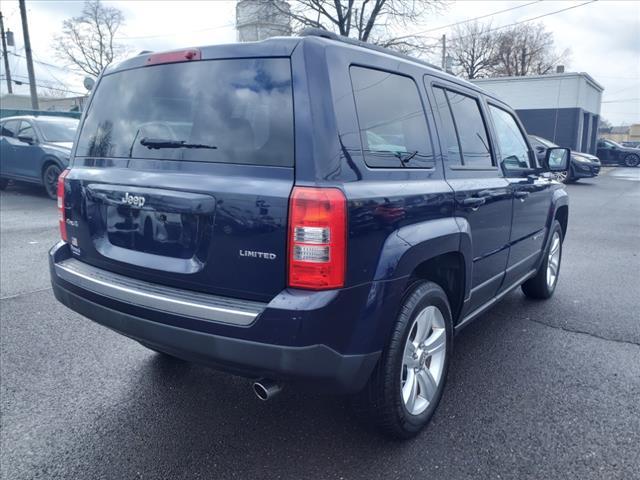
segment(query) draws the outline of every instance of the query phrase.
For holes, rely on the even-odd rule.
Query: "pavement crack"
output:
[[[632,345],[640,347],[640,343],[627,340],[622,340],[600,336],[590,332],[582,330],[568,328],[562,326],[549,324],[539,320],[535,320],[530,318],[527,318],[528,321],[539,324],[566,332],[585,335],[597,339],[616,343]]]
[[[20,293],[3,297],[0,297],[0,301],[5,300],[12,299],[37,293],[45,291],[50,290],[53,288],[51,287],[47,287],[43,288],[27,292]]]

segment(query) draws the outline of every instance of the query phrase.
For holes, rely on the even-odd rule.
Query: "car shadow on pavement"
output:
[[[46,193],[44,188],[40,185],[31,184],[31,183],[11,181],[4,192],[9,193],[20,195],[29,195],[46,199],[50,199]]]
[[[65,447],[72,457],[82,450],[82,463],[71,464],[68,478],[82,477],[88,464],[94,478],[301,478],[452,478],[489,476],[497,470],[522,478],[558,477],[565,471],[587,475],[611,460],[623,465],[632,449],[627,445],[617,445],[618,456],[585,458],[582,441],[595,441],[615,431],[632,442],[636,425],[618,425],[614,416],[618,399],[605,391],[621,391],[638,369],[613,377],[610,366],[598,359],[597,341],[527,320],[534,311],[518,291],[459,334],[442,402],[428,427],[416,439],[405,442],[389,440],[354,419],[344,398],[312,394],[289,388],[269,402],[260,402],[253,394],[249,381],[148,351],[135,350],[136,363],[132,369],[105,375],[105,388],[110,390],[100,412],[86,415],[87,422],[75,426],[72,444]],[[591,418],[598,428],[585,431],[583,418]],[[621,361],[609,352],[613,366]],[[554,458],[543,466],[539,458]]]

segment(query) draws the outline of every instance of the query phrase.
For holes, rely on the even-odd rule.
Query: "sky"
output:
[[[557,49],[561,51],[568,48],[572,51],[566,71],[586,72],[604,87],[601,116],[616,125],[640,124],[640,0],[599,0],[583,5],[585,1],[526,0],[516,1],[449,1],[439,12],[425,16],[423,22],[412,26],[407,33],[430,31],[424,34],[433,38],[434,44],[442,34],[452,35],[449,25],[514,7],[519,7],[479,20],[483,22],[491,20],[493,28],[526,20],[573,6],[578,7],[536,20],[553,33]],[[126,23],[118,33],[117,40],[127,46],[132,55],[144,50],[159,51],[193,46],[232,42],[236,40],[235,25],[235,1],[142,1],[128,0],[103,2],[123,11]],[[83,94],[85,90],[82,85],[83,75],[74,74],[71,69],[56,57],[51,46],[54,38],[61,31],[63,20],[80,14],[82,1],[26,0],[33,55],[35,61],[36,83]],[[16,46],[8,49],[19,56],[9,55],[11,72],[15,79],[27,82],[20,14],[17,0],[2,0],[1,5],[5,28],[14,32]],[[7,93],[3,63],[0,67],[0,92]],[[14,86],[15,93],[28,93],[28,86]],[[440,51],[434,50],[432,61],[439,62]]]

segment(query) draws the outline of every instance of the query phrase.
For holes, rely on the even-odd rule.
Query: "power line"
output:
[[[414,36],[421,35],[435,31],[479,20],[485,18],[493,16],[510,11],[522,8],[534,4],[539,3],[543,0],[536,0],[530,2],[494,12],[480,16],[457,22],[416,32],[411,34],[400,37],[400,39]]]
[[[613,100],[603,101],[600,103],[620,103],[636,101],[640,100],[640,98],[636,97],[636,98],[619,99]]]
[[[68,70],[62,67],[48,63],[42,61],[34,60],[34,62],[40,64],[45,65],[49,67],[55,68],[62,71],[68,72]],[[11,52],[7,52],[11,55],[22,58],[26,58],[25,56]]]
[[[85,96],[88,94],[67,89],[56,88],[49,85],[37,83],[35,85],[40,88],[42,88],[59,91],[67,93],[71,93],[76,95]],[[23,85],[30,86],[29,81],[16,80],[12,80],[12,82],[19,86]],[[23,75],[13,75],[14,77],[25,78],[29,78]],[[7,76],[3,75],[0,75],[0,78],[4,79]]]
[[[542,18],[560,13],[573,9],[587,5],[599,1],[597,0],[590,0],[577,5],[575,5],[551,12],[533,17],[520,21],[490,29],[485,32],[486,33],[495,31],[517,25],[533,21]],[[456,39],[461,39],[468,38],[474,35],[466,35],[461,37],[456,37]]]

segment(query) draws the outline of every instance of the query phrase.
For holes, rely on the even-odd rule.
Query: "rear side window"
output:
[[[18,120],[11,120],[3,123],[1,129],[1,134],[2,136],[11,137],[16,137],[17,135],[18,126],[19,122]]]
[[[489,108],[494,125],[500,154],[500,164],[506,169],[514,169],[529,168],[529,149],[521,131],[512,115],[506,111],[490,104]]]
[[[362,144],[366,164],[372,167],[403,168],[432,168],[435,164],[431,140],[421,99],[415,82],[410,78],[387,72],[361,67],[351,67],[350,71]]]
[[[457,164],[470,167],[484,168],[493,166],[492,157],[488,139],[488,135],[478,102],[475,98],[453,91],[436,87],[434,89],[442,121],[445,125],[445,130],[450,130],[449,122],[453,122],[457,138],[458,147],[457,154],[455,144],[449,143],[447,151],[455,153],[450,158],[450,164]],[[453,140],[448,138],[449,142]],[[446,98],[446,106],[444,101]]]
[[[76,156],[156,159],[280,166],[294,166],[293,106],[290,61],[283,58],[209,60],[149,66],[114,73],[103,77],[97,88],[90,106],[78,142]]]

